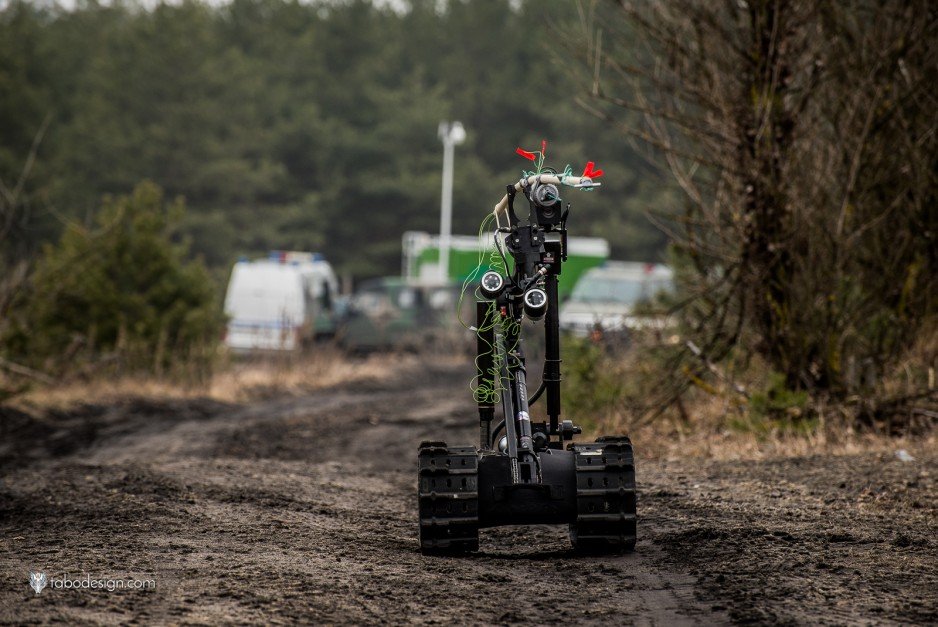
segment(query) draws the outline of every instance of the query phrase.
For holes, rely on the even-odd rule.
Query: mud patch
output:
[[[697,583],[705,596],[721,597],[733,620],[744,622],[788,621],[811,623],[821,618],[834,622],[861,622],[887,619],[900,622],[925,623],[938,621],[938,546],[935,541],[938,499],[934,478],[935,458],[913,466],[876,454],[828,458],[796,458],[760,463],[710,463],[697,470],[683,465],[669,468],[671,473],[695,478],[679,496],[662,497],[652,490],[643,503],[654,512],[668,515],[672,530],[652,531],[653,541],[664,550],[671,564],[697,574]]]

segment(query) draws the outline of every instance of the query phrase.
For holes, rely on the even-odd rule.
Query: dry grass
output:
[[[819,454],[835,456],[871,451],[893,456],[899,449],[906,449],[914,456],[919,451],[935,450],[938,446],[938,434],[934,431],[923,435],[904,437],[892,437],[882,433],[861,432],[845,426],[842,420],[820,421],[810,428],[796,431],[779,429],[755,430],[740,428],[739,411],[728,411],[724,400],[718,397],[699,398],[685,407],[691,420],[685,422],[674,413],[665,414],[655,422],[632,426],[620,415],[607,417],[599,421],[599,425],[618,425],[614,427],[599,427],[599,430],[628,434],[635,444],[638,457],[661,459],[677,459],[691,457],[730,461],[735,460],[754,460],[815,455]]]
[[[850,429],[841,419],[829,418],[798,431],[758,428],[748,429],[745,407],[730,402],[727,394],[712,395],[697,392],[685,404],[686,420],[676,411],[667,411],[651,423],[643,418],[631,420],[626,412],[612,411],[598,417],[596,428],[583,437],[587,438],[604,433],[627,433],[632,437],[640,458],[675,459],[691,457],[724,460],[751,460],[819,454],[842,455],[864,452],[879,452],[893,456],[898,449],[907,449],[911,454],[938,447],[938,434],[900,438]],[[187,383],[183,381],[140,376],[96,377],[88,380],[34,388],[16,399],[12,404],[26,410],[63,409],[86,403],[102,404],[129,398],[173,399],[208,398],[225,402],[243,403],[279,395],[296,395],[345,383],[378,381],[397,376],[403,371],[419,368],[427,356],[392,354],[376,354],[363,359],[350,359],[341,351],[327,347],[317,347],[316,351],[298,355],[227,359],[206,383]],[[435,362],[461,362],[464,358],[454,354],[450,357],[433,356]],[[565,413],[572,417],[568,398]]]
[[[857,406],[876,399],[858,396],[849,402],[827,403],[781,389],[768,364],[755,357],[743,364],[729,358],[718,364],[690,362],[672,363],[656,337],[637,337],[630,350],[611,350],[574,353],[573,359],[566,359],[567,368],[578,367],[593,374],[581,382],[587,393],[567,394],[566,414],[591,426],[589,435],[630,434],[640,456],[662,459],[692,457],[726,460],[746,460],[813,455],[843,455],[861,452],[880,452],[891,455],[902,448],[912,452],[938,446],[938,423],[934,403],[936,394],[933,367],[938,348],[938,334],[923,334],[920,342],[890,375],[878,382],[877,395],[899,397],[923,390],[932,390],[931,397],[920,396],[906,413],[896,412],[896,417],[864,422],[857,420]],[[680,404],[672,401],[689,381],[689,387],[680,394]],[[765,399],[772,398],[773,405],[767,406]]]
[[[327,347],[318,347],[315,351],[297,355],[275,355],[247,358],[227,357],[209,380],[201,383],[138,375],[111,377],[95,377],[87,380],[34,388],[14,400],[16,405],[31,409],[64,408],[83,403],[105,403],[124,398],[135,397],[170,399],[207,398],[227,402],[246,402],[279,394],[293,395],[346,383],[383,379],[402,369],[417,367],[415,356],[404,355],[377,354],[361,359],[350,359],[339,350]]]

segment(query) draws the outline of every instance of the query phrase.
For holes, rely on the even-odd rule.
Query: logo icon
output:
[[[47,583],[47,579],[46,574],[41,572],[37,573],[30,572],[29,575],[30,581],[30,585],[34,590],[37,595],[46,587]]]

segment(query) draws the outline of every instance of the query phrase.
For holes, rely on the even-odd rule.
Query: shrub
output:
[[[16,361],[50,372],[62,373],[79,361],[108,359],[123,368],[161,373],[172,364],[195,363],[202,372],[210,362],[224,321],[217,302],[215,288],[201,262],[185,261],[185,247],[173,242],[170,235],[185,211],[181,200],[166,204],[162,190],[152,182],[142,182],[127,196],[105,198],[94,229],[72,224],[67,227],[57,245],[45,247],[26,288],[13,304],[11,325],[0,340],[0,350]]]

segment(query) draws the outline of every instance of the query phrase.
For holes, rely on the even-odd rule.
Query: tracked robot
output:
[[[636,502],[633,451],[628,436],[605,436],[590,444],[572,441],[582,430],[570,420],[561,420],[561,367],[558,310],[558,281],[567,252],[567,223],[571,204],[562,202],[560,190],[566,187],[590,190],[601,185],[594,180],[602,174],[590,162],[581,176],[573,176],[569,166],[563,173],[542,167],[546,145],[539,154],[518,149],[519,154],[536,162],[537,168],[510,186],[492,212],[495,252],[505,262],[483,274],[476,290],[476,319],[472,329],[477,335],[475,398],[478,405],[479,435],[478,446],[449,446],[444,441],[422,442],[418,452],[419,540],[424,554],[463,554],[479,550],[479,528],[513,525],[567,524],[573,547],[579,552],[595,553],[632,551],[636,540]],[[528,373],[521,334],[522,319],[544,322],[545,356],[540,384],[529,394]],[[539,400],[543,409],[540,420],[534,417]],[[516,203],[525,207],[519,218]]]

